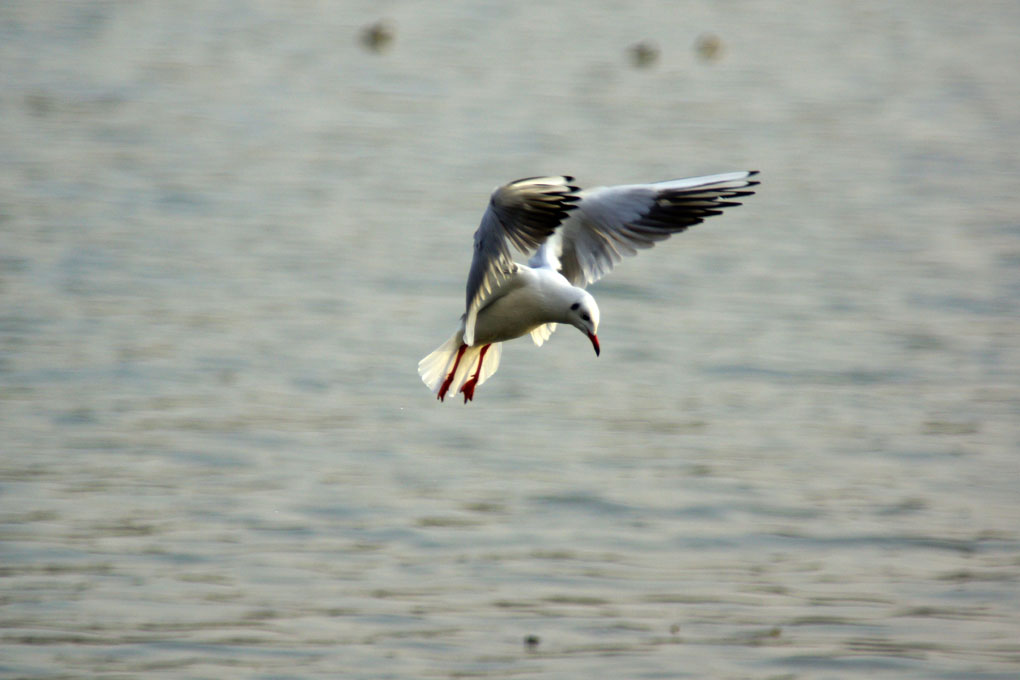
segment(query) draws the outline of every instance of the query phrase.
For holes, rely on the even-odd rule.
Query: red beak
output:
[[[600,346],[598,338],[596,334],[592,333],[588,333],[588,337],[592,344],[595,352],[598,357],[600,353]]]

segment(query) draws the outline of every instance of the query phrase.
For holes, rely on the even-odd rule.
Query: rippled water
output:
[[[670,3],[223,3],[3,3],[0,22],[0,676],[29,678],[102,677],[1015,678],[1020,671],[1020,210],[1015,193],[1020,172],[1020,4],[1000,3]],[[416,361],[450,335],[461,309],[471,235],[491,187],[518,176],[568,172],[586,185],[640,181],[751,167],[762,170],[760,193],[741,207],[626,263],[593,289],[602,309],[601,358],[570,328],[537,351],[526,339],[506,346],[501,369],[469,405],[436,403],[415,374]],[[363,28],[386,18],[394,40],[376,52],[360,39]],[[651,44],[642,69],[630,47]]]

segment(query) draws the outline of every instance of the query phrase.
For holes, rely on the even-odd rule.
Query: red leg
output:
[[[462,343],[459,348],[453,367],[442,384],[438,392],[437,397],[440,401],[444,401],[446,393],[450,387],[462,357],[468,345]]]
[[[460,391],[464,393],[464,398],[465,404],[473,398],[473,393],[478,381],[485,355],[491,344],[485,344],[482,348],[480,353],[476,370],[469,380],[465,382]]]

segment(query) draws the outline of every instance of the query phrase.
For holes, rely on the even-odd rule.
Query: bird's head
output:
[[[600,347],[597,332],[599,321],[599,308],[594,298],[587,291],[580,290],[581,295],[572,301],[567,312],[567,322],[586,334],[593,346],[596,355],[600,354]]]

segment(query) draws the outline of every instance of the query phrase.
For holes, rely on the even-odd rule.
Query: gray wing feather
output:
[[[583,287],[596,281],[609,272],[623,257],[636,255],[637,250],[651,248],[654,244],[722,212],[724,208],[740,205],[735,199],[754,194],[749,188],[760,183],[751,179],[758,171],[743,171],[731,173],[648,184],[604,187],[580,192],[576,211],[572,212],[553,238],[548,240],[534,260],[547,262],[558,257],[560,271],[574,285]]]
[[[527,254],[539,247],[556,229],[574,206],[578,189],[570,184],[572,178],[568,176],[526,178],[509,183],[493,191],[489,205],[474,236],[474,254],[468,277],[466,292],[465,342],[472,345],[474,338],[474,325],[478,312],[500,285],[517,270],[512,258],[512,248]]]

